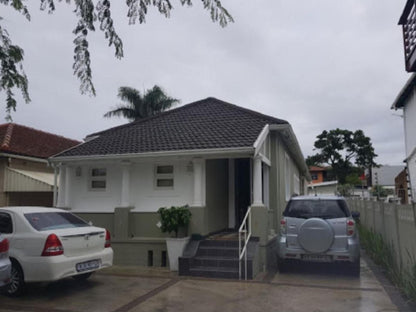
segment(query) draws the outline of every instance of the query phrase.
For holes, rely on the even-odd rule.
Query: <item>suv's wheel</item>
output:
[[[18,296],[22,294],[24,292],[25,288],[25,284],[24,279],[23,272],[19,264],[16,260],[12,260],[11,278],[11,282],[7,289],[6,294],[10,296]]]
[[[306,250],[312,253],[320,253],[324,252],[330,248],[333,242],[334,238],[334,233],[332,227],[325,220],[318,218],[310,218],[303,222],[299,229],[298,236],[298,241],[301,246]]]

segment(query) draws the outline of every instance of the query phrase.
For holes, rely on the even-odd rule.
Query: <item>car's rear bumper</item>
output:
[[[72,276],[96,271],[108,267],[112,266],[113,260],[113,252],[112,248],[106,248],[102,251],[81,256],[67,257],[65,255],[44,257],[32,257],[25,259],[25,261],[20,263],[23,269],[25,282],[46,282],[53,281]],[[79,263],[83,263],[92,260],[99,260],[100,264],[98,268],[87,270],[80,272],[77,271],[76,266]]]
[[[317,254],[313,254],[307,251],[302,248],[289,248],[287,245],[285,236],[280,236],[278,242],[278,255],[279,259],[284,260],[290,259],[291,260],[314,262],[355,262],[359,260],[360,256],[360,246],[359,242],[358,237],[352,237],[348,239],[348,244],[346,249],[330,249],[322,253]],[[314,259],[310,256],[316,256],[316,259]]]

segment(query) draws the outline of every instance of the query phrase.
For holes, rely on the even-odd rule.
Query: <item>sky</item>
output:
[[[142,91],[159,84],[170,96],[181,100],[180,106],[209,97],[214,97],[246,108],[289,121],[293,128],[305,157],[314,153],[313,146],[316,136],[323,131],[337,128],[353,130],[361,129],[369,136],[378,155],[376,162],[380,164],[401,165],[405,157],[402,111],[391,110],[390,106],[409,77],[405,71],[401,27],[397,24],[406,1],[374,0],[331,0],[297,1],[281,0],[265,1],[222,0],[223,4],[236,21],[225,28],[214,23],[197,0],[191,8],[181,6],[179,0],[172,0],[174,8],[168,19],[151,8],[145,24],[128,25],[126,1],[113,1],[111,5],[115,27],[124,44],[124,57],[120,60],[114,57],[114,49],[109,47],[102,32],[92,33],[89,39],[92,62],[93,80],[97,93],[95,97],[79,94],[79,82],[73,75],[73,31],[77,20],[73,13],[74,5],[56,1],[56,11],[52,14],[38,10],[40,1],[26,1],[32,17],[30,23],[8,6],[0,5],[1,25],[7,29],[14,43],[22,47],[25,52],[24,68],[29,80],[30,104],[25,104],[20,96],[16,112],[12,114],[13,122],[81,141],[88,134],[126,123],[122,118],[103,119],[104,114],[120,103],[117,94],[119,86],[130,86]],[[0,123],[5,122],[5,95],[0,93]]]

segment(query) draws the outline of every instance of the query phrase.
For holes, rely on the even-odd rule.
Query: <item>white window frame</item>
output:
[[[88,189],[91,191],[106,191],[107,187],[107,168],[105,167],[93,167],[89,170]],[[94,181],[104,181],[105,183],[105,187],[103,188],[97,187],[93,187],[93,185],[92,185]],[[105,174],[104,175],[100,175],[94,176],[93,175],[94,170],[104,170]]]
[[[175,166],[172,164],[156,164],[154,167],[154,188],[157,190],[173,190],[175,186]],[[158,168],[160,167],[172,167],[172,172],[170,173],[158,173]],[[158,184],[158,180],[172,180],[172,185],[170,186],[159,186]]]

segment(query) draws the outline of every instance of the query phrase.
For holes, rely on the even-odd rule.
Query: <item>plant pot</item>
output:
[[[169,261],[169,266],[171,271],[178,271],[178,258],[183,255],[186,246],[190,240],[190,239],[189,235],[188,237],[180,238],[166,238],[167,249],[168,253]]]

